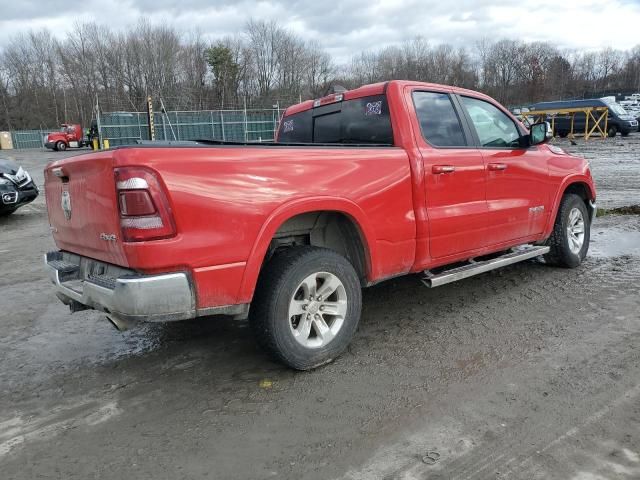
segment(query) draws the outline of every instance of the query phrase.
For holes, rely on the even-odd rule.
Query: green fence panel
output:
[[[15,149],[44,148],[45,138],[48,134],[55,130],[21,130],[11,132],[13,147]]]
[[[149,140],[148,122],[146,113],[136,112],[113,112],[100,115],[100,127],[102,139],[108,139],[111,147],[134,144],[139,140]]]
[[[265,110],[218,110],[196,111],[176,111],[164,113],[154,112],[155,140],[214,140],[237,141],[272,141],[278,121],[279,110],[263,109]],[[111,147],[136,144],[138,140],[150,140],[148,118],[146,112],[109,112],[100,115],[100,132],[103,140],[108,140]],[[23,130],[11,132],[14,148],[44,148],[44,138],[51,130]]]

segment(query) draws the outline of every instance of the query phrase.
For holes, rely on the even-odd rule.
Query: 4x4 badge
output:
[[[61,206],[64,213],[65,218],[70,221],[72,211],[71,210],[71,200],[69,192],[67,190],[63,190],[62,192],[61,199]]]

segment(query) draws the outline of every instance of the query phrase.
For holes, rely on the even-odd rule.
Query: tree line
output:
[[[200,33],[182,34],[170,26],[153,25],[144,21],[129,30],[117,31],[95,23],[79,23],[62,39],[55,38],[48,30],[30,31],[14,37],[0,53],[0,129],[50,128],[66,121],[78,121],[86,126],[94,115],[97,103],[101,111],[144,111],[148,94],[168,110],[199,110],[203,109],[286,106],[301,100],[323,96],[331,85],[339,84],[348,88],[389,79],[405,79],[447,84],[483,91],[507,105],[524,105],[535,101],[565,98],[583,98],[606,93],[640,91],[640,45],[626,52],[607,48],[597,51],[565,50],[548,43],[504,39],[495,41],[480,38],[473,46],[457,48],[447,44],[434,45],[424,38],[415,38],[399,44],[356,53],[347,63],[338,63],[316,42],[307,41],[272,21],[250,20],[237,35],[208,44]]]

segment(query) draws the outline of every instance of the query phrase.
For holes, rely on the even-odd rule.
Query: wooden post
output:
[[[148,95],[147,102],[147,107],[149,130],[149,136],[150,140],[154,141],[155,139],[155,130],[154,119],[153,108],[152,97]]]
[[[585,113],[585,141],[589,139],[589,123],[590,109],[588,109]]]

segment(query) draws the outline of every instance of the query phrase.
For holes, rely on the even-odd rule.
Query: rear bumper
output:
[[[228,315],[240,318],[247,316],[249,304],[227,305],[197,309],[195,288],[189,274],[182,272],[178,272],[155,275],[144,275],[134,271],[63,251],[54,251],[46,254],[44,261],[58,298],[74,312],[86,309],[93,309],[105,312],[109,317],[127,322],[145,321],[156,322],[184,320],[201,316]]]
[[[159,275],[141,275],[135,272],[65,252],[50,252],[45,255],[45,263],[59,299],[74,311],[90,308],[102,311],[117,319],[127,321],[167,321],[188,319],[196,316],[195,300],[193,290],[187,273],[171,273]]]

